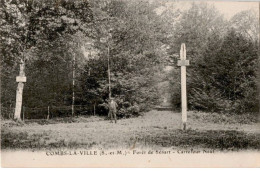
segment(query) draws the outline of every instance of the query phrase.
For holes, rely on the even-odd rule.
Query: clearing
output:
[[[54,119],[33,121],[26,121],[25,124],[18,124],[9,120],[2,120],[1,125],[2,140],[1,144],[3,149],[20,149],[39,150],[57,148],[74,148],[95,149],[100,148],[104,149],[123,148],[127,149],[140,148],[160,149],[173,148],[208,148],[220,150],[260,150],[259,122],[251,121],[246,117],[230,117],[226,115],[201,113],[195,112],[188,112],[188,130],[184,131],[181,130],[181,114],[170,111],[157,111],[153,110],[135,118],[123,119],[118,120],[118,124],[111,123],[103,117],[94,116],[86,117],[69,118],[58,121]]]

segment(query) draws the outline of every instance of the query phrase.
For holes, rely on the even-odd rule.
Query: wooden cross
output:
[[[18,82],[18,84],[16,96],[16,105],[15,110],[14,119],[21,121],[21,116],[22,104],[22,100],[24,84],[26,81],[26,79],[24,69],[25,65],[23,61],[22,61],[20,65],[20,69],[19,76],[16,77],[16,82]]]
[[[185,130],[186,130],[187,116],[187,103],[186,86],[186,66],[189,66],[189,60],[186,60],[186,48],[184,43],[181,44],[180,55],[180,59],[182,60],[179,60],[177,65],[180,66],[181,66],[181,89],[182,111],[182,129]]]

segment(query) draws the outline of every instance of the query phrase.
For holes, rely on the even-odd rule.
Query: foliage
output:
[[[96,46],[100,52],[98,59],[94,59],[88,63],[85,70],[91,70],[90,75],[82,74],[82,80],[87,78],[87,83],[83,86],[86,93],[85,97],[94,103],[100,103],[98,110],[101,113],[107,113],[106,105],[105,104],[108,97],[108,92],[107,59],[110,57],[112,95],[116,98],[119,105],[119,116],[126,117],[137,115],[138,110],[134,110],[138,104],[140,111],[147,110],[158,101],[157,90],[155,87],[154,73],[159,72],[162,63],[166,55],[166,50],[159,47],[162,46],[159,36],[154,32],[160,28],[160,21],[153,10],[154,6],[150,5],[146,2],[130,2],[128,3],[124,1],[110,1],[100,5],[103,7],[93,10],[101,12],[95,16],[95,23],[99,25],[100,39],[105,37],[105,42],[96,41]],[[148,24],[149,28],[144,29]],[[127,107],[123,104],[130,104]],[[102,18],[103,22],[99,22]]]
[[[259,107],[257,91],[257,68],[258,63],[257,52],[257,42],[248,34],[254,32],[256,28],[252,26],[249,26],[247,22],[241,23],[238,27],[236,22],[238,18],[248,18],[248,12],[242,12],[234,16],[231,20],[229,27],[222,27],[223,25],[228,24],[215,10],[210,7],[193,5],[183,16],[178,24],[177,28],[182,28],[181,33],[189,33],[179,37],[186,43],[187,49],[187,56],[191,64],[187,70],[187,87],[189,108],[193,110],[201,110],[211,112],[238,113],[256,113],[259,111]],[[177,68],[171,73],[178,76],[171,79],[172,93],[172,102],[174,107],[178,109],[180,106],[180,81],[178,69]],[[216,20],[218,24],[216,25],[205,18],[205,16],[212,17],[212,21]],[[191,26],[201,23],[197,29],[188,26],[191,22]],[[205,23],[214,24],[211,26],[209,25],[204,27]],[[202,13],[198,11],[204,11],[208,14]],[[189,16],[194,19],[187,18]],[[243,23],[245,27],[241,27]],[[231,26],[236,26],[235,29]]]
[[[179,53],[181,43],[185,43],[187,48],[187,55],[192,62],[196,62],[198,56],[206,45],[209,37],[213,34],[221,34],[225,33],[226,26],[226,22],[223,17],[215,7],[206,3],[200,2],[202,3],[198,3],[192,2],[190,9],[184,12],[183,13],[180,18],[176,23],[174,29],[174,33],[172,36],[172,40],[170,44],[172,48],[168,49],[170,54]]]
[[[234,32],[236,31],[230,30],[222,41],[216,37],[212,37],[215,39],[210,41],[207,48],[201,56],[201,60],[196,63],[196,71],[197,77],[192,77],[190,83],[190,103],[195,108],[218,112],[218,111],[242,113],[249,112],[255,112],[259,111],[256,79],[257,65],[257,47],[249,40],[244,37],[240,34]]]
[[[257,11],[251,10],[244,10],[246,11],[242,11],[233,16],[229,22],[232,27],[239,33],[243,35],[245,37],[249,39],[254,42],[258,42],[258,36],[255,35],[259,35],[259,27],[258,20],[259,20],[257,16],[258,16]]]
[[[73,1],[65,1],[67,0],[58,1],[50,0],[42,1],[28,0],[30,1],[2,0],[1,3],[1,25],[0,29],[1,33],[1,43],[2,41],[1,51],[2,57],[0,62],[4,65],[1,68],[1,79],[3,88],[1,92],[2,96],[2,105],[10,105],[14,106],[15,98],[16,83],[14,82],[18,67],[16,66],[21,62],[26,62],[29,68],[25,68],[28,81],[25,87],[25,102],[26,106],[37,107],[50,104],[52,100],[58,100],[51,97],[57,92],[53,91],[68,91],[66,83],[63,90],[59,89],[54,90],[55,86],[53,84],[58,83],[60,87],[62,85],[58,78],[62,75],[64,79],[67,75],[61,74],[60,75],[58,70],[66,72],[68,70],[62,70],[64,65],[60,63],[61,59],[58,57],[66,55],[60,51],[65,49],[64,44],[57,44],[56,40],[63,36],[74,34],[80,31],[86,36],[92,36],[93,34],[88,31],[89,24],[92,19],[92,14],[88,2],[79,0]],[[57,69],[55,73],[57,77],[53,77],[53,68]],[[57,45],[59,48],[55,49]],[[60,56],[57,56],[58,52]],[[60,66],[54,66],[58,64]]]
[[[47,0],[43,1],[29,0],[1,0],[0,9],[1,24],[0,28],[1,40],[1,84],[1,106],[10,109],[14,107],[16,86],[15,78],[18,73],[19,62],[25,62],[25,71],[27,79],[24,90],[23,105],[29,108],[45,108],[49,105],[53,110],[60,106],[68,106],[68,111],[56,111],[57,116],[67,116],[72,100],[72,60],[75,55],[76,60],[75,73],[75,105],[85,106],[83,114],[92,114],[94,106],[97,114],[106,116],[108,111],[107,107],[108,91],[108,57],[110,62],[112,95],[119,105],[118,109],[120,117],[126,117],[137,116],[144,111],[149,111],[154,105],[159,105],[162,91],[159,85],[163,82],[170,82],[170,90],[174,107],[179,109],[180,103],[180,74],[176,64],[181,43],[186,43],[187,49],[187,56],[191,64],[188,68],[188,100],[190,109],[221,112],[256,112],[258,109],[256,92],[257,44],[256,34],[258,29],[256,18],[251,11],[242,11],[228,21],[219,13],[216,8],[205,3],[192,3],[190,9],[182,12],[176,8],[173,2],[104,0],[74,0]],[[175,65],[170,76],[165,77],[163,70],[170,63]],[[30,116],[45,117],[46,111],[32,112]],[[232,26],[234,31],[229,31]]]

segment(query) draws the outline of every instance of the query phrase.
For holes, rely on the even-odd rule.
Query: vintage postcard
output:
[[[0,0],[1,72],[1,167],[71,167],[97,167],[101,168],[130,167],[189,167],[219,167],[260,167],[259,82],[259,16],[260,2],[254,1],[187,1],[165,0]]]

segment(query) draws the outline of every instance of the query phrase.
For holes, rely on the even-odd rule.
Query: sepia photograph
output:
[[[1,114],[1,167],[8,168],[54,167],[59,168],[95,167],[102,168],[155,168],[234,167],[260,168],[260,128],[259,117],[260,93],[259,63],[260,1],[195,1],[173,0],[0,0],[0,36]]]

